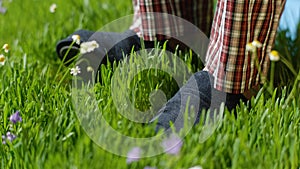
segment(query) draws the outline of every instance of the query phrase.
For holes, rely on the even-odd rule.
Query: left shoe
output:
[[[73,33],[66,38],[62,40],[59,41],[56,45],[56,51],[59,58],[63,61],[65,62],[63,63],[67,66],[71,64],[70,60],[71,60],[79,53],[80,49],[80,45],[79,45],[75,43],[71,46],[71,45],[73,42],[72,36],[75,35],[79,35],[80,37],[80,43],[88,41],[88,39],[96,32],[85,30],[78,30]],[[67,55],[66,54],[69,49],[69,51]]]

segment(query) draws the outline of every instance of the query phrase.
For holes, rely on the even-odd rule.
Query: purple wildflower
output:
[[[6,137],[6,139],[10,141],[11,143],[15,138],[16,140],[16,136],[10,132],[7,132]]]
[[[135,161],[139,161],[141,152],[141,149],[139,147],[135,147],[129,151],[127,155],[127,158],[126,163],[129,164]]]
[[[2,135],[2,144],[6,144],[6,140],[5,142],[6,139],[6,136],[4,135]]]
[[[1,2],[0,0],[0,13],[5,14],[7,10],[6,8],[2,7]]]
[[[7,131],[6,135],[2,135],[2,144],[6,144],[6,142],[7,140],[11,142],[16,139],[16,135],[12,134],[14,133],[8,132]]]
[[[20,113],[21,112],[17,111],[15,113],[10,116],[10,121],[14,124],[18,122],[22,122],[22,117],[21,119]]]
[[[179,154],[180,151],[183,144],[183,143],[180,137],[179,137],[174,134],[171,135],[171,136],[163,141],[162,144],[161,144],[167,154],[170,154],[175,155]]]
[[[145,169],[158,169],[155,167],[146,166],[146,167],[143,168]]]

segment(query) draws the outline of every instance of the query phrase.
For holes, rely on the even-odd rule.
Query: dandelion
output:
[[[55,3],[51,5],[49,9],[51,13],[55,13],[56,9],[57,9],[57,5]]]
[[[262,47],[262,43],[257,40],[254,40],[252,43],[253,46],[257,48],[261,48]]]
[[[15,113],[10,116],[10,121],[14,124],[18,122],[22,122],[22,117],[21,119],[20,113],[21,112],[17,111]]]
[[[7,53],[9,52],[10,48],[8,44],[4,44],[3,47],[4,52]]]
[[[72,35],[73,42],[74,42],[79,45],[80,45],[80,36],[78,35]]]
[[[162,144],[161,144],[167,154],[175,155],[179,154],[180,151],[183,144],[182,140],[180,139],[182,138],[180,138],[174,134],[171,135],[171,136],[163,141]]]
[[[4,65],[6,60],[4,55],[2,54],[0,54],[0,65],[4,66],[2,65]]]
[[[80,67],[78,66],[74,67],[76,68],[71,68],[70,73],[72,75],[77,76],[80,72],[81,74]]]
[[[272,50],[269,55],[271,61],[279,61],[280,59],[279,53],[275,50]]]
[[[93,51],[100,46],[99,45],[94,39],[93,41],[87,42],[82,43],[80,46],[80,53],[83,54],[88,53]]]
[[[139,161],[141,152],[141,149],[139,147],[135,147],[129,151],[127,155],[127,158],[126,163],[129,164],[135,161]]]

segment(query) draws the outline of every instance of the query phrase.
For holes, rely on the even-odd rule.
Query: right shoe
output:
[[[241,101],[245,103],[248,101],[242,94],[232,94],[219,91],[213,88],[213,76],[206,71],[199,71],[194,74],[187,82],[184,86],[182,86],[178,92],[158,111],[158,115],[151,120],[150,123],[157,121],[156,128],[156,132],[162,129],[166,130],[168,132],[170,129],[170,121],[174,124],[176,131],[179,131],[184,125],[184,114],[187,106],[189,115],[193,113],[197,114],[195,118],[190,119],[189,123],[194,124],[198,124],[201,116],[202,110],[218,110],[223,102],[225,103],[225,107],[230,111],[234,109]],[[194,111],[191,111],[192,107],[194,108]]]

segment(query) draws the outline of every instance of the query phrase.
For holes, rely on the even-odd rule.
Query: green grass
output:
[[[81,28],[95,30],[116,19],[132,13],[131,1],[83,0],[45,1],[38,0],[15,0],[11,2],[4,0],[3,5],[9,9],[5,15],[0,15],[0,46],[7,42],[11,47],[10,55],[5,65],[0,67],[0,74],[2,75],[0,89],[0,136],[10,130],[18,136],[13,142],[0,146],[0,168],[6,169],[17,168],[96,168],[119,168],[142,168],[149,166],[165,169],[182,168],[189,168],[200,164],[204,169],[213,168],[300,168],[300,109],[299,88],[296,88],[296,97],[286,104],[287,99],[296,76],[287,77],[284,73],[291,75],[288,69],[281,67],[282,71],[276,73],[278,90],[270,94],[266,90],[262,90],[257,97],[251,100],[251,109],[242,104],[237,109],[237,118],[231,113],[226,110],[221,124],[209,139],[201,144],[199,139],[202,129],[201,125],[195,126],[184,139],[182,149],[178,155],[161,154],[153,157],[144,158],[130,164],[126,164],[126,157],[118,156],[106,151],[93,142],[84,131],[75,112],[71,94],[71,75],[69,75],[69,69],[63,66],[61,72],[56,72],[61,63],[55,53],[55,45],[58,40]],[[154,126],[137,124],[119,115],[112,98],[110,77],[114,66],[102,67],[103,83],[95,86],[96,96],[99,107],[105,113],[104,117],[112,127],[127,135],[134,137],[147,137],[153,135]],[[176,85],[168,85],[174,80],[164,73],[148,70],[135,77],[129,85],[136,101],[135,108],[143,110],[148,108],[151,104],[148,100],[151,90],[158,89],[165,91],[168,99],[178,89]],[[276,42],[276,48],[283,55],[299,61],[299,55],[296,47],[299,41],[291,42],[279,36]],[[9,117],[18,109],[21,113],[23,121],[12,126]],[[49,7],[52,3],[56,3],[58,7],[56,13],[49,13]],[[186,55],[183,60],[190,65],[190,58]],[[294,64],[294,69],[299,71],[299,64]],[[148,77],[157,77],[152,80]],[[129,67],[135,67],[130,63]]]

